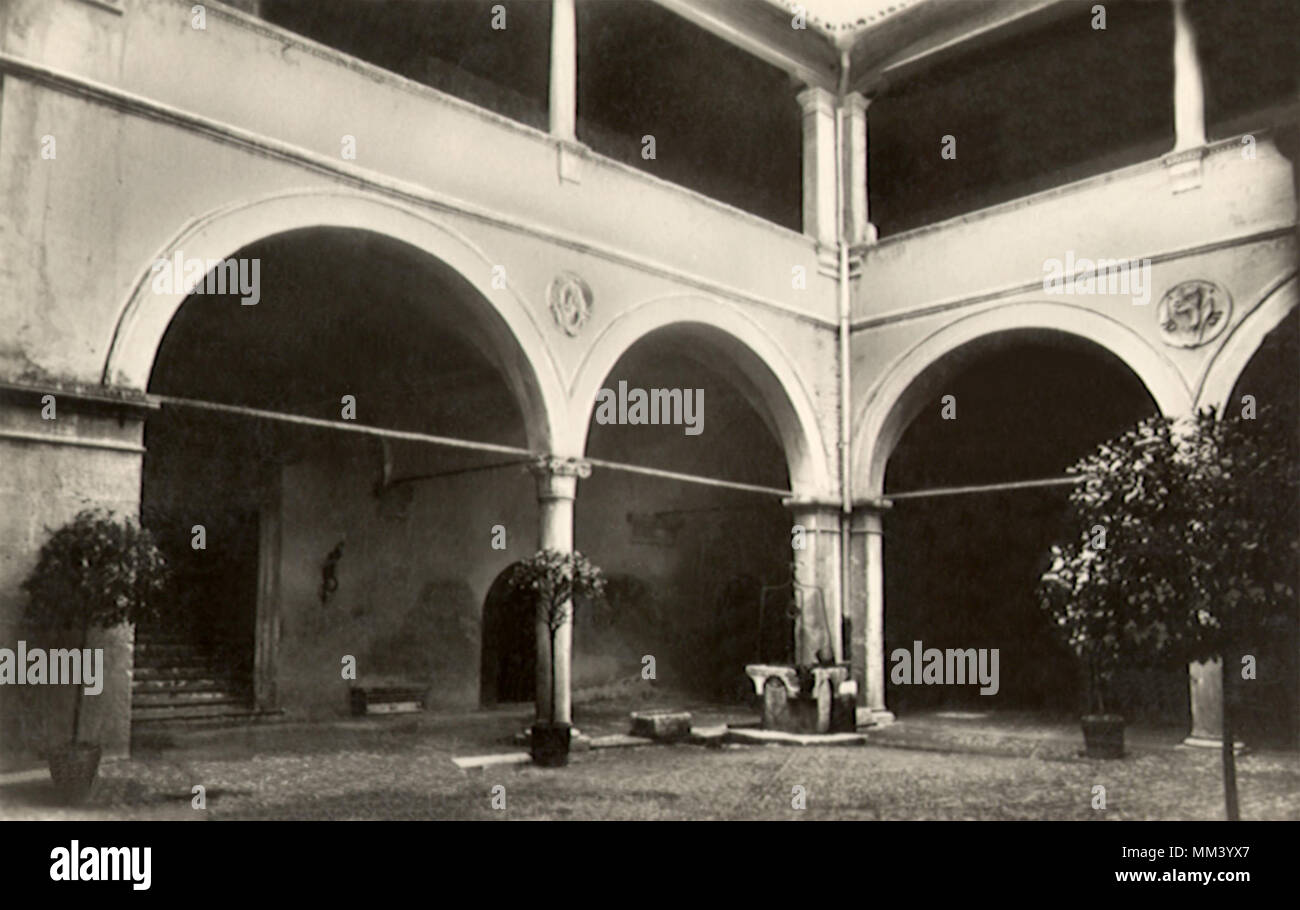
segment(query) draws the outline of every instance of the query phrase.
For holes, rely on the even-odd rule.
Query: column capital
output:
[[[590,477],[592,470],[591,464],[580,458],[549,455],[535,457],[529,468],[538,482],[538,499],[574,499],[576,495],[577,479]]]
[[[883,514],[893,505],[887,499],[864,499],[854,501],[851,522],[851,533],[883,535]]]
[[[841,103],[842,105],[850,115],[864,116],[872,100],[871,98],[859,92],[853,92],[843,96]]]
[[[818,86],[811,86],[796,94],[796,98],[804,115],[823,114],[830,116],[834,115],[836,97],[833,92]]]
[[[838,500],[795,497],[782,498],[782,505],[789,510],[797,521],[812,526],[817,530],[838,530],[839,518],[842,513],[842,503]]]

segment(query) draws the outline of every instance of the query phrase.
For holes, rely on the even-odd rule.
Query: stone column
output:
[[[813,87],[805,90],[797,96],[802,112],[803,138],[803,232],[816,239],[820,246],[830,249],[837,244],[837,210],[835,118],[835,99],[832,93],[823,88]]]
[[[578,459],[543,455],[531,467],[537,482],[539,510],[539,548],[556,550],[567,553],[573,551],[573,512],[578,478],[590,477],[591,465]],[[572,614],[556,635],[554,659],[555,667],[555,722],[571,723],[571,664]],[[536,622],[537,657],[536,678],[537,687],[536,716],[539,722],[548,722],[551,717],[551,654],[550,632],[543,618],[539,616]]]
[[[1203,78],[1196,43],[1195,31],[1187,12],[1185,0],[1173,0],[1174,26],[1173,52],[1174,60],[1174,115],[1176,139],[1173,151],[1177,152],[1206,145]]]
[[[1178,193],[1196,189],[1201,185],[1202,165],[1206,140],[1204,117],[1204,87],[1194,28],[1187,13],[1185,0],[1172,0],[1174,20],[1173,50],[1175,146],[1163,159],[1169,176],[1173,193]]]
[[[877,502],[855,503],[852,518],[850,548],[850,612],[853,635],[850,659],[854,679],[858,686],[857,725],[881,724],[891,722],[894,717],[885,704],[885,671],[883,557],[883,537],[882,514],[885,504]]]
[[[1222,674],[1222,662],[1218,660],[1189,663],[1189,679],[1191,714],[1191,731],[1184,741],[1184,745],[1219,747],[1222,743],[1223,701]]]
[[[843,660],[840,554],[839,536],[841,511],[838,504],[824,501],[787,499],[782,502],[792,513],[794,527],[803,529],[802,537],[803,549],[792,549],[797,581],[803,586],[798,589],[802,612],[796,627],[795,653],[797,663],[806,665],[818,663],[818,650],[828,649],[836,662]],[[810,586],[815,586],[821,595],[819,600]],[[792,534],[792,546],[800,535]]]
[[[576,24],[574,0],[552,0],[552,24],[549,96],[549,129],[552,136],[564,142],[576,142],[576,101],[577,83]]]
[[[844,218],[845,240],[853,244],[874,242],[877,238],[877,229],[869,219],[867,109],[871,101],[860,93],[853,93],[845,97],[843,117],[845,132],[843,171],[846,183]]]

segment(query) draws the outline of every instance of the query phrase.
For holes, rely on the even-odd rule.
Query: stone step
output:
[[[169,693],[201,692],[210,691],[223,691],[241,688],[239,679],[232,675],[218,676],[166,677],[144,679],[133,679],[132,694]]]
[[[160,667],[146,666],[136,666],[133,671],[133,680],[136,682],[162,680],[214,678],[221,679],[236,679],[243,675],[215,662],[210,662],[206,665]]]
[[[179,706],[168,706],[132,707],[132,724],[149,724],[223,721],[255,718],[266,713],[255,710],[249,701],[245,700],[223,704],[206,704]]]
[[[142,708],[205,704],[243,704],[249,700],[244,693],[224,688],[206,691],[156,692],[133,692],[131,701],[133,709]]]

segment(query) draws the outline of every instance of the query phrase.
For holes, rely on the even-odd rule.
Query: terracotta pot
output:
[[[1123,716],[1106,714],[1108,715],[1085,715],[1081,720],[1085,744],[1085,755],[1091,758],[1114,759],[1122,758],[1124,754],[1124,730],[1125,722]]]
[[[531,752],[534,763],[544,767],[559,767],[567,765],[570,748],[571,724],[565,723],[535,723],[531,730]]]
[[[68,804],[80,804],[88,796],[95,779],[102,752],[100,746],[83,743],[77,743],[56,747],[51,750],[48,758],[51,776],[56,791],[61,799]]]

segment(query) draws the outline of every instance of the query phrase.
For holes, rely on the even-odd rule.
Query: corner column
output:
[[[850,244],[874,243],[878,235],[876,227],[869,221],[868,156],[867,110],[871,101],[859,92],[845,96],[843,120],[845,132],[843,172],[846,183],[844,215],[845,238]]]
[[[885,704],[885,666],[883,560],[883,511],[888,507],[882,501],[855,503],[852,518],[850,541],[850,612],[853,635],[850,659],[859,694],[857,722],[859,726],[885,724],[895,719]]]
[[[802,665],[818,664],[818,651],[828,651],[836,662],[843,661],[841,576],[840,567],[840,508],[838,504],[822,501],[787,499],[782,501],[792,514],[794,527],[803,529],[802,537],[803,549],[792,549],[796,581],[802,585],[797,596],[802,609],[795,633],[796,662]],[[811,586],[815,586],[821,596],[817,597]],[[792,533],[792,544],[798,537]]]
[[[578,479],[591,476],[591,464],[578,459],[543,455],[530,466],[537,483],[539,512],[539,548],[568,553],[573,551],[573,512]],[[556,634],[554,659],[555,669],[555,720],[559,723],[571,723],[571,670],[572,612],[570,608],[569,618]],[[535,623],[537,647],[536,678],[536,717],[539,722],[547,722],[551,716],[550,692],[551,678],[550,633],[544,618],[539,615]]]
[[[803,160],[803,232],[817,241],[820,247],[830,250],[837,244],[837,211],[835,113],[835,96],[824,88],[814,87],[805,90],[796,97],[802,110]]]

